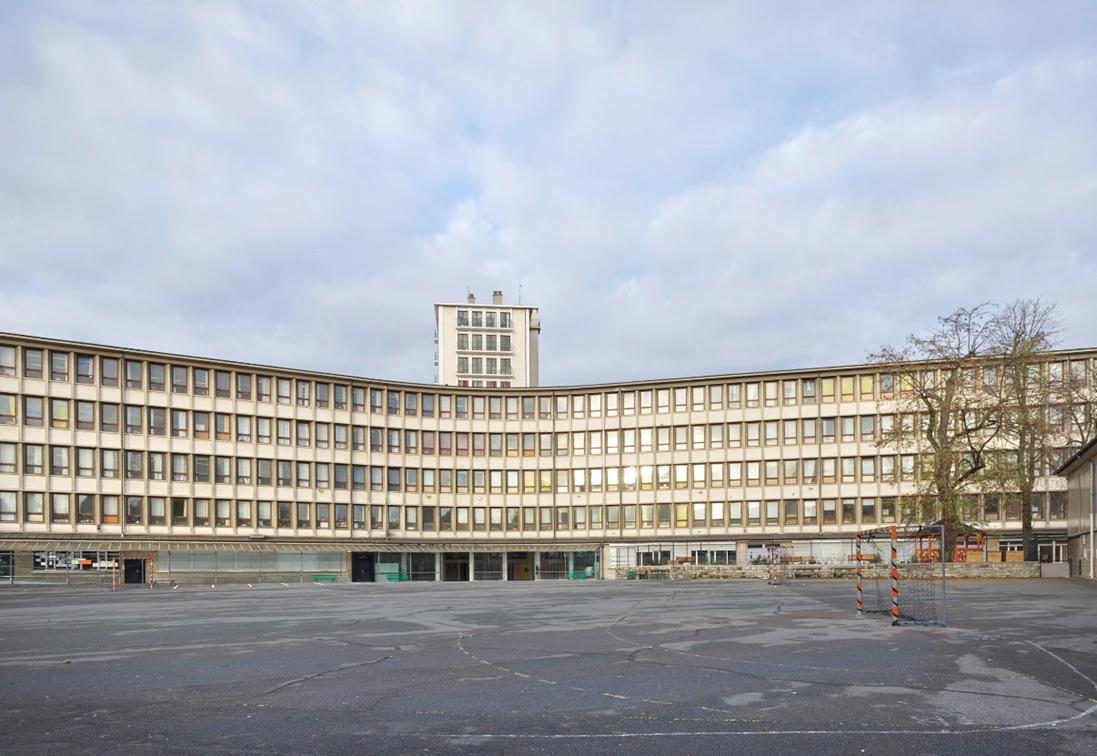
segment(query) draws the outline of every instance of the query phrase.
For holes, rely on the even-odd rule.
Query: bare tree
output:
[[[945,555],[951,560],[958,534],[965,529],[964,514],[971,493],[977,490],[999,430],[1000,392],[986,390],[988,380],[996,387],[999,358],[995,308],[987,302],[971,309],[960,309],[942,319],[925,335],[910,335],[901,349],[886,346],[868,358],[879,366],[883,374],[894,376],[894,409],[898,417],[892,428],[882,433],[877,444],[914,452],[920,459],[913,489],[901,496],[903,519],[909,523],[923,524],[939,520],[943,522]]]
[[[1004,492],[1017,494],[1021,504],[1023,547],[1026,560],[1038,559],[1033,529],[1033,503],[1036,492],[1047,487],[1044,479],[1056,466],[1055,461],[1065,448],[1078,447],[1089,433],[1085,423],[1084,371],[1080,378],[1070,364],[1053,358],[1050,353],[1057,345],[1062,323],[1056,305],[1038,298],[1019,300],[1000,308],[993,321],[995,348],[1000,355],[1002,369],[999,400],[1003,408],[997,445],[1001,452],[992,455],[986,476],[987,484]]]

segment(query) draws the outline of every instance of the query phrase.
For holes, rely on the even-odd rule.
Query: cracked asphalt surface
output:
[[[674,755],[747,750],[752,754],[1092,754],[1097,752],[1097,584],[1074,580],[950,582],[947,628],[892,627],[881,617],[855,615],[852,581],[812,581],[774,588],[758,581],[327,584],[200,587],[102,592],[87,589],[0,587],[0,751],[15,754],[202,754],[613,753]]]

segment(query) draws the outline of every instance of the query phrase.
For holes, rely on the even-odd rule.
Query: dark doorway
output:
[[[129,584],[140,584],[145,582],[145,560],[137,558],[128,558],[124,560],[124,583]]]
[[[512,552],[507,555],[507,566],[508,580],[533,580],[535,561],[533,552]]]
[[[354,552],[352,555],[352,582],[375,582],[375,561],[373,553],[365,552]]]
[[[469,581],[469,553],[445,553],[443,560],[443,581]]]

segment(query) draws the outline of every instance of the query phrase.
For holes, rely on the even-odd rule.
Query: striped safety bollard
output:
[[[893,524],[890,529],[891,541],[891,596],[892,604],[891,611],[893,624],[898,623],[899,617],[898,596],[899,598],[898,579],[897,529]]]

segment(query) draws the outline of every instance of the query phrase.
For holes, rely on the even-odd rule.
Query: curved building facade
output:
[[[611,576],[618,569],[690,557],[694,563],[747,563],[768,544],[781,543],[791,553],[822,561],[845,559],[856,531],[897,522],[897,499],[914,484],[915,457],[877,445],[893,417],[886,412],[895,387],[872,366],[849,366],[553,388],[484,388],[410,384],[0,333],[0,578],[99,579],[117,567],[129,581],[218,579],[505,580]],[[972,518],[985,522],[994,549],[1019,548],[1022,503],[1013,496],[985,495],[972,500]],[[1065,535],[1065,484],[1051,476],[1032,506],[1045,553],[1057,561]],[[1056,352],[1061,373],[1092,385],[1097,349]]]

